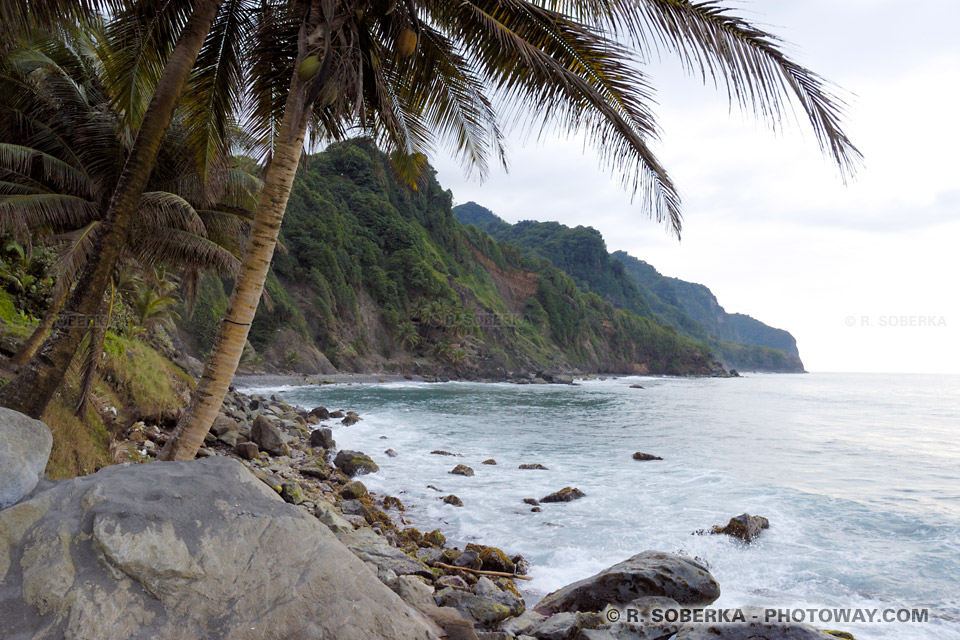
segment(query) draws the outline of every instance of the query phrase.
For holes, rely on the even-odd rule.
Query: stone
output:
[[[341,498],[342,497],[349,500],[355,500],[364,497],[367,493],[367,489],[363,483],[359,481],[352,481],[343,487],[340,491]]]
[[[583,629],[595,628],[599,626],[600,621],[598,616],[579,612],[561,612],[547,618],[526,632],[540,640],[571,640],[577,637]]]
[[[218,437],[229,431],[238,431],[238,425],[237,421],[220,412],[215,419],[210,429],[213,434]]]
[[[455,454],[444,450],[435,450],[431,451],[431,455],[437,455],[455,457],[463,457],[459,454]]]
[[[486,460],[485,460],[480,464],[489,465],[497,465],[497,463],[495,459],[491,458]]]
[[[281,487],[280,496],[287,502],[296,505],[301,504],[304,499],[300,485],[294,482],[284,482]]]
[[[693,607],[705,606],[715,601],[720,595],[719,585],[707,569],[697,562],[682,556],[656,551],[645,551],[592,576],[566,586],[549,594],[535,606],[535,610],[544,615],[571,611],[594,612],[600,611],[609,604],[614,606],[625,605],[645,596],[662,596],[671,598],[682,605]]]
[[[334,465],[349,477],[362,474],[379,472],[379,468],[371,458],[362,452],[347,450],[340,450],[334,460]]]
[[[638,384],[634,384],[630,385],[631,390],[632,389],[644,389],[644,387],[642,385]]]
[[[252,460],[258,459],[260,454],[258,444],[251,442],[243,442],[235,445],[234,449],[236,454],[243,459]]]
[[[475,550],[464,550],[453,562],[453,564],[458,567],[462,567],[479,570],[482,566],[482,562],[479,557],[479,552]]]
[[[443,502],[449,505],[460,507],[464,507],[463,503],[461,499],[455,495],[451,494],[442,498]]]
[[[330,412],[326,408],[322,407],[317,407],[312,409],[310,413],[314,416],[320,420],[325,420],[330,419]]]
[[[585,497],[585,494],[577,488],[566,487],[558,491],[550,494],[540,499],[541,504],[542,503],[568,502]]]
[[[544,616],[532,610],[527,610],[518,616],[509,618],[501,624],[500,628],[514,636],[518,636],[526,633],[531,629],[545,620]]]
[[[548,468],[543,465],[539,463],[534,463],[532,464],[523,464],[519,465],[519,469],[526,470],[548,470]]]
[[[523,503],[533,506],[537,506],[540,504],[538,500],[534,498],[523,498]]]
[[[423,536],[424,542],[439,548],[444,546],[446,542],[445,536],[438,530],[434,529]]]
[[[453,607],[465,617],[473,621],[482,628],[491,629],[513,614],[510,606],[493,599],[481,596],[462,590],[447,587],[436,594],[435,599],[438,605]]]
[[[469,477],[474,475],[474,470],[468,466],[462,464],[458,464],[454,469],[449,472],[451,474],[465,476]]]
[[[200,461],[111,466],[95,474],[56,483],[0,515],[0,637],[23,640],[66,636],[75,640],[120,640],[148,637],[160,640],[255,640],[265,638],[332,638],[355,640],[380,637],[413,640],[437,639],[436,626],[384,585],[370,569],[306,511],[284,503],[235,460],[220,456]]]
[[[727,525],[722,527],[718,525],[713,527],[712,533],[729,535],[741,539],[748,544],[764,530],[769,528],[769,522],[767,518],[760,516],[755,516],[745,513],[731,518]]]
[[[433,596],[434,592],[434,588],[425,583],[421,578],[411,575],[403,575],[397,577],[389,586],[399,596],[406,602],[415,608],[421,611],[426,611],[431,609],[436,606]]]
[[[278,427],[269,419],[263,415],[259,415],[255,419],[251,429],[251,441],[257,444],[261,450],[277,456],[284,454],[284,441]]]
[[[444,575],[437,579],[436,584],[439,585],[452,587],[456,589],[469,590],[469,586],[463,578],[457,575]]]
[[[332,419],[340,419],[346,416],[342,410],[335,410],[337,411],[329,412],[329,413],[328,417]]]
[[[390,545],[384,537],[379,535],[367,526],[358,529],[338,532],[337,537],[352,552],[363,561],[371,563],[383,570],[390,570],[399,576],[406,575],[418,575],[428,578],[433,578],[433,572],[421,562],[409,556],[400,549]]]
[[[733,622],[721,624],[691,623],[682,625],[674,638],[678,640],[753,640],[757,639],[770,640],[834,640],[835,636],[806,624],[794,623],[765,623],[764,609],[757,607],[742,607],[744,622]],[[735,616],[734,612],[728,615]]]
[[[34,490],[43,475],[52,449],[53,440],[51,430],[42,422],[6,408],[0,408],[0,509],[4,509],[18,502]]]
[[[337,512],[332,505],[325,500],[321,499],[317,503],[314,509],[314,514],[318,520],[330,529],[333,533],[338,534],[353,531],[354,527]]]
[[[484,570],[510,573],[514,573],[516,568],[512,560],[499,548],[472,544],[468,544],[467,549],[472,550],[477,550],[481,564],[480,568]]]
[[[650,461],[663,460],[663,458],[655,455],[638,451],[633,454],[632,459],[639,461]]]
[[[341,420],[341,424],[345,426],[351,426],[355,424],[360,421],[359,417],[355,415],[347,415]]]
[[[388,449],[384,451],[384,454],[391,458],[399,457],[398,456],[399,454],[394,450],[392,449]]]

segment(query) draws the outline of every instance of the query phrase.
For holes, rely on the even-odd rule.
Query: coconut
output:
[[[398,36],[396,40],[396,53],[402,57],[408,57],[414,54],[417,45],[418,39],[416,32],[411,29],[404,29]]]
[[[298,70],[298,75],[301,81],[306,82],[314,78],[320,70],[321,64],[320,58],[316,55],[310,55],[303,60]]]

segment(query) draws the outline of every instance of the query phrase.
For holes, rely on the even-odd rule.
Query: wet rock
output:
[[[461,499],[455,495],[451,494],[442,498],[443,502],[449,505],[457,507],[463,507],[463,503]]]
[[[347,450],[340,450],[334,460],[334,465],[349,477],[362,474],[379,472],[379,468],[371,458],[362,452]]]
[[[340,419],[344,417],[345,417],[345,413],[341,410],[335,410],[337,411],[330,412],[328,417],[332,419]]]
[[[663,460],[663,457],[656,456],[651,454],[637,451],[632,455],[633,459],[639,461],[648,461]]]
[[[542,503],[568,502],[585,497],[585,494],[577,488],[565,487],[565,488],[550,494],[540,499],[541,504]]]
[[[435,450],[431,451],[432,456],[433,455],[447,456],[454,457],[462,457],[462,455],[453,453],[443,450]]]
[[[310,437],[310,446],[330,450],[336,449],[336,443],[332,435],[332,430],[329,428],[320,428],[311,432]]]
[[[384,454],[391,458],[399,457],[398,456],[399,454],[394,450],[392,449],[388,449],[384,451]]]
[[[341,498],[342,497],[349,500],[356,500],[368,494],[367,489],[363,483],[359,481],[352,481],[343,487],[340,491]]]
[[[548,468],[543,465],[539,463],[534,463],[532,464],[523,464],[519,465],[519,469],[526,470],[548,470]]]
[[[644,389],[644,387],[642,385],[638,384],[634,384],[630,385],[631,390],[632,389]]]
[[[475,550],[466,550],[458,556],[453,562],[455,566],[473,569],[480,569],[482,565],[482,561],[479,556],[479,552]]]
[[[465,617],[469,619],[482,628],[492,629],[499,623],[512,615],[511,607],[496,600],[488,597],[480,596],[470,592],[447,587],[436,594],[435,599],[438,605],[453,607]]]
[[[382,504],[385,509],[395,509],[399,511],[405,511],[405,507],[401,501],[397,498],[393,496],[384,496]]]
[[[351,426],[355,424],[360,421],[359,417],[355,415],[347,415],[341,420],[341,424],[345,426]]]
[[[454,469],[449,472],[451,474],[465,476],[474,476],[474,470],[468,466],[462,464],[458,464]]]
[[[494,547],[479,545],[471,543],[466,546],[468,551],[476,551],[481,562],[480,569],[490,571],[494,571],[510,573],[514,573],[516,568],[513,562],[501,549]]]
[[[533,513],[537,513],[542,512],[542,508],[539,506],[534,506],[529,510]]]
[[[321,406],[313,408],[310,412],[311,414],[320,420],[325,420],[330,419],[330,412],[326,408]]]
[[[688,558],[658,551],[644,551],[597,574],[564,587],[548,595],[535,607],[538,612],[545,615],[566,611],[600,611],[609,604],[616,606],[630,603],[640,598],[648,596],[665,596],[687,606],[705,606],[715,601],[720,595],[720,588],[716,581],[702,565]]]
[[[731,518],[727,525],[722,527],[718,525],[713,527],[712,533],[729,535],[741,539],[748,544],[765,529],[769,529],[769,522],[766,517],[759,516],[755,516],[745,513]]]
[[[6,408],[0,408],[0,509],[4,509],[16,503],[33,491],[42,477],[52,449],[53,439],[50,429],[42,422]]]
[[[435,547],[442,548],[446,542],[446,538],[440,531],[435,529],[423,536],[423,540],[427,543]]]
[[[533,506],[537,506],[540,504],[538,500],[534,498],[524,498],[523,501],[526,504]]]
[[[284,455],[286,447],[280,431],[274,423],[263,415],[259,415],[254,421],[251,430],[251,441],[257,444],[261,451],[266,451],[274,456]]]
[[[495,459],[491,458],[483,461],[482,460],[482,464],[487,465],[497,465],[497,463]]]

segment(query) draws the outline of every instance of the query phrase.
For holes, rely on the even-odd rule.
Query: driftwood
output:
[[[464,571],[479,575],[502,577],[525,580],[532,580],[532,577],[514,574],[506,572],[480,570],[464,567],[460,567],[439,562],[435,562],[433,565],[447,569],[458,570]]]

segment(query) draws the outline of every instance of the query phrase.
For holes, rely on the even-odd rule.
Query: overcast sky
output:
[[[457,202],[477,201],[510,222],[532,219],[593,226],[602,233],[611,251],[622,249],[654,265],[661,273],[708,285],[728,312],[743,312],[794,334],[808,371],[960,373],[960,248],[960,51],[960,2],[953,0],[750,0],[727,5],[786,40],[792,57],[845,89],[850,100],[848,133],[865,156],[866,168],[845,188],[836,169],[820,155],[810,130],[794,123],[779,135],[736,110],[729,112],[726,96],[688,76],[669,59],[649,67],[657,89],[662,139],[655,148],[682,193],[685,219],[681,243],[647,218],[579,140],[510,141],[510,173],[497,169],[483,185],[466,178],[455,161],[435,158],[441,184],[451,189]]]

